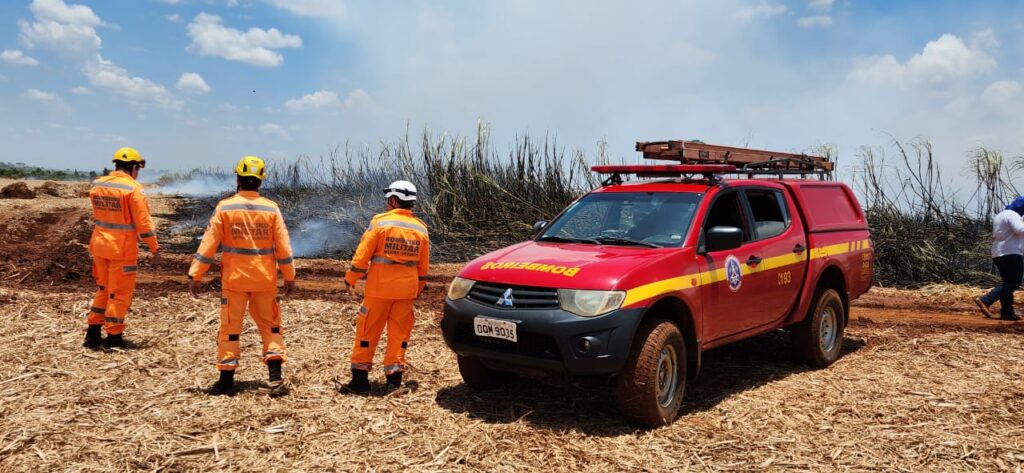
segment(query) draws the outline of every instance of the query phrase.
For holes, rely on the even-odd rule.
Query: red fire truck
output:
[[[788,329],[796,358],[815,367],[827,367],[839,358],[851,301],[867,291],[872,283],[874,254],[864,214],[849,186],[831,179],[834,164],[820,157],[711,145],[696,141],[638,142],[637,149],[648,159],[675,160],[680,164],[596,166],[592,170],[607,176],[602,186],[579,198],[550,222],[537,222],[534,239],[489,253],[467,264],[450,285],[441,326],[447,345],[456,352],[463,381],[472,388],[494,388],[521,374],[615,375],[619,410],[629,419],[646,427],[668,424],[677,417],[686,382],[698,374],[703,351],[779,329]],[[636,176],[640,179],[628,183],[623,177]]]

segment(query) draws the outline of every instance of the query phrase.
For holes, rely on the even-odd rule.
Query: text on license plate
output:
[[[478,316],[474,318],[474,332],[476,336],[495,338],[517,342],[517,327],[516,323],[509,321]]]

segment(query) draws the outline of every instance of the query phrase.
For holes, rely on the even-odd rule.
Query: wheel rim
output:
[[[678,357],[675,348],[671,345],[666,345],[661,351],[659,355],[657,375],[658,399],[660,407],[667,407],[674,401],[679,380],[678,371]]]
[[[820,343],[822,352],[830,352],[836,346],[838,331],[838,321],[836,311],[831,307],[827,307],[820,313]]]

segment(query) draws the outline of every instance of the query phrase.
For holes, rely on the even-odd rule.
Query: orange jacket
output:
[[[118,260],[129,260],[138,258],[138,242],[141,238],[152,253],[156,253],[159,248],[148,206],[140,184],[127,173],[120,171],[115,171],[93,181],[89,194],[95,224],[91,237],[89,246],[91,254],[95,257]]]
[[[222,253],[222,284],[224,289],[241,292],[258,292],[275,290],[277,283],[277,271],[279,266],[285,281],[292,281],[296,278],[288,232],[277,204],[253,191],[240,191],[235,195],[219,202],[209,224],[189,271],[190,279],[201,280],[210,267],[219,248]]]
[[[426,225],[409,210],[403,209],[397,209],[374,216],[369,227],[363,235],[353,258],[350,268],[346,273],[344,281],[353,286],[363,275],[367,277],[365,296],[386,299],[415,299],[424,288],[429,266],[429,238]]]

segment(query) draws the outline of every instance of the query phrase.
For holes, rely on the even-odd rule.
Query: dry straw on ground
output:
[[[242,336],[244,354],[239,375],[244,391],[235,398],[210,397],[202,392],[215,380],[214,356],[218,309],[214,294],[195,301],[169,283],[161,289],[141,288],[127,334],[138,346],[126,351],[92,352],[80,348],[87,293],[2,289],[7,342],[0,346],[0,469],[7,471],[79,470],[219,471],[399,471],[518,471],[540,469],[559,471],[878,470],[901,471],[1012,470],[1024,464],[1024,349],[1021,330],[962,331],[924,326],[853,322],[843,358],[829,370],[812,371],[788,361],[786,336],[774,334],[707,354],[704,373],[689,386],[683,416],[669,427],[647,432],[621,423],[607,382],[554,380],[521,382],[502,392],[472,393],[461,385],[453,357],[439,337],[434,302],[421,305],[410,355],[412,388],[403,393],[362,398],[336,394],[336,377],[346,378],[355,299],[332,292],[307,292],[283,304],[290,361],[285,369],[293,384],[290,395],[272,399],[257,391],[267,374],[258,359],[258,337],[250,323]]]

